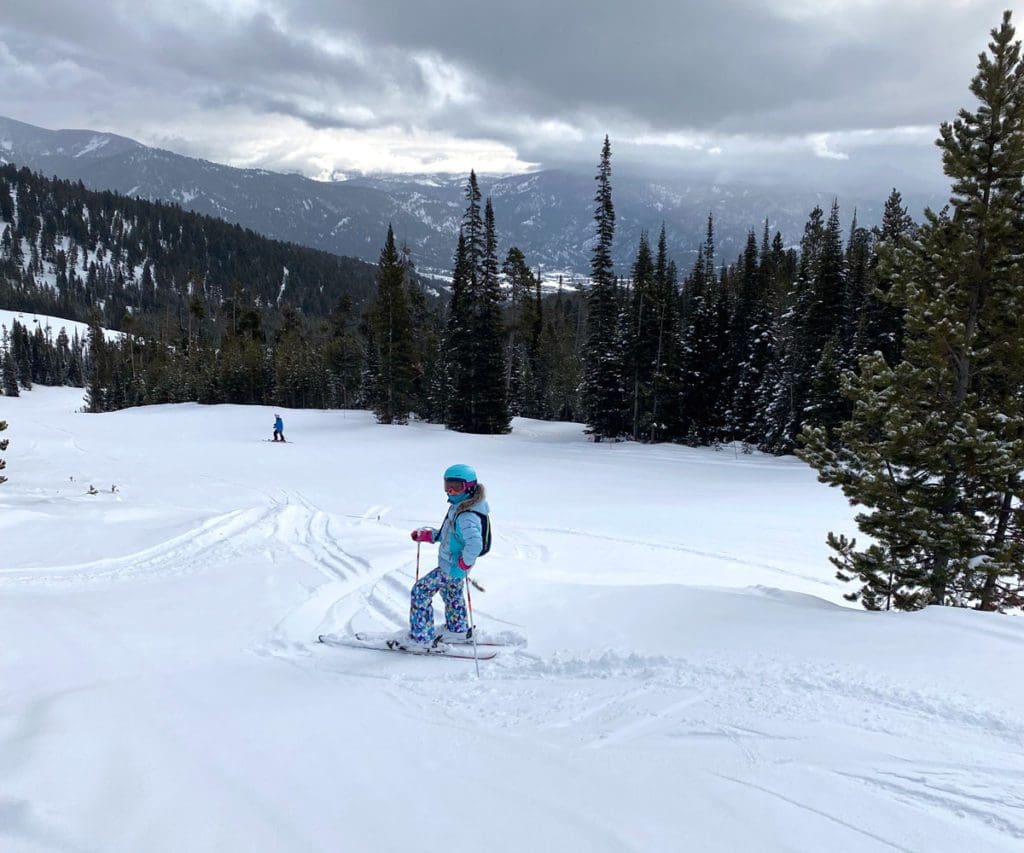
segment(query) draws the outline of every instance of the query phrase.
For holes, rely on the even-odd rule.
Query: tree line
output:
[[[31,389],[34,384],[53,386],[83,386],[85,377],[89,373],[91,366],[85,344],[76,331],[69,337],[65,328],[61,327],[54,338],[51,328],[39,325],[30,333],[27,326],[14,319],[10,331],[4,327],[0,336],[0,387],[6,396],[20,396],[19,388]]]
[[[482,209],[474,175],[470,174],[447,314],[428,388],[438,390],[431,415],[456,430],[505,432],[510,414],[535,412],[556,373],[579,378],[567,408],[581,414],[595,440],[678,441],[696,445],[736,440],[775,454],[795,452],[861,509],[856,522],[870,540],[866,548],[831,532],[828,537],[839,579],[858,585],[848,596],[871,609],[953,605],[999,610],[1024,607],[1024,493],[1024,183],[1024,68],[1009,11],[996,29],[969,88],[979,104],[939,128],[944,173],[953,180],[950,205],[915,225],[893,189],[879,228],[840,230],[838,202],[811,211],[798,251],[784,248],[780,234],[749,232],[744,251],[733,263],[717,265],[712,217],[692,268],[681,279],[667,253],[663,226],[655,247],[644,233],[628,276],[615,274],[611,250],[615,231],[610,140],[604,141],[597,170],[591,281],[577,315],[583,322],[562,322],[568,367],[547,375],[540,367],[546,307],[554,307],[539,296],[539,284],[513,247],[504,263],[509,292],[503,323],[491,200]],[[403,420],[416,406],[416,324],[402,297],[403,265],[389,232],[379,269],[371,349],[374,407],[381,421]]]
[[[224,326],[246,307],[259,313],[264,324],[276,325],[285,306],[312,317],[326,317],[344,295],[363,305],[374,287],[374,267],[361,261],[274,240],[222,220],[182,210],[178,205],[147,201],[109,191],[91,192],[80,183],[48,178],[10,164],[0,166],[0,303],[8,308],[87,322],[95,315],[105,328],[121,330],[127,318],[147,326],[147,333],[169,344],[189,325],[189,313],[198,302],[207,318]]]
[[[372,408],[382,423],[403,423],[415,416],[466,432],[503,433],[516,415],[582,421],[595,440],[670,441],[698,445],[733,442],[775,454],[796,452],[863,509],[856,518],[870,545],[829,534],[839,577],[859,585],[849,596],[870,608],[957,604],[993,609],[1024,606],[1024,562],[1019,473],[1024,467],[1024,321],[1021,260],[1024,255],[1024,71],[1007,12],[970,87],[980,105],[939,128],[944,171],[953,180],[951,206],[914,224],[895,189],[887,200],[880,226],[841,231],[838,201],[810,212],[799,247],[786,247],[767,222],[749,233],[742,254],[726,263],[717,258],[713,217],[692,265],[681,273],[667,252],[664,225],[655,241],[643,233],[629,272],[615,271],[611,251],[615,233],[610,140],[605,138],[597,168],[590,284],[583,293],[544,293],[544,281],[516,246],[500,259],[492,201],[481,197],[474,172],[468,178],[447,300],[432,298],[416,276],[410,252],[387,230],[366,311],[341,298],[322,319],[285,305],[269,325],[240,287],[231,295],[194,288],[174,335],[157,335],[141,321],[122,341],[105,342],[95,313],[89,343],[88,402],[94,412],[144,403],[181,401],[274,403],[294,407],[358,406]]]

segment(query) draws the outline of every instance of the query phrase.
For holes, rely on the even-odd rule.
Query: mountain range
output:
[[[229,166],[150,147],[120,135],[89,130],[49,130],[0,116],[0,163],[12,163],[51,176],[80,181],[90,189],[109,190],[144,199],[177,203],[186,209],[222,218],[268,236],[376,263],[389,222],[410,251],[420,273],[443,274],[450,268],[465,202],[466,175],[364,175],[333,181],[317,181],[298,175]],[[779,231],[788,246],[798,242],[808,215],[816,204],[828,210],[834,200],[832,194],[788,191],[781,188],[687,183],[663,179],[655,180],[613,172],[613,197],[616,214],[615,262],[625,274],[633,260],[642,230],[648,231],[653,242],[664,224],[669,252],[682,271],[688,270],[706,234],[708,215],[713,215],[718,261],[734,261],[752,228],[759,238],[766,218],[771,232]],[[477,175],[482,195],[492,197],[501,255],[513,244],[521,249],[530,265],[546,274],[544,278],[586,276],[593,242],[594,174],[547,170],[517,175]],[[842,216],[848,225],[855,209],[859,225],[877,225],[885,198],[839,198]],[[926,204],[942,204],[942,199],[903,198],[913,215]]]

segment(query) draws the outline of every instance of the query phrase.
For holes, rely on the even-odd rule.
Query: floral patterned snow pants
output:
[[[434,595],[439,592],[444,602],[446,627],[449,631],[462,632],[467,631],[467,614],[463,596],[463,579],[451,579],[446,571],[440,568],[436,568],[416,581],[413,587],[411,597],[410,622],[410,637],[417,642],[429,642],[434,636],[434,615],[432,601]]]

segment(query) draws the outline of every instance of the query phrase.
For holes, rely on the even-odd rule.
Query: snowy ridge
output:
[[[56,849],[119,851],[293,851],[406,848],[429,835],[487,839],[487,850],[688,851],[1017,851],[1024,839],[1024,619],[944,609],[911,614],[866,613],[846,605],[826,558],[825,530],[853,533],[850,508],[798,461],[672,446],[593,445],[576,425],[517,420],[509,437],[466,436],[421,423],[381,428],[367,412],[281,411],[291,444],[266,444],[275,409],[181,404],[86,416],[78,391],[38,387],[16,399],[0,397],[0,418],[10,421],[7,482],[0,491],[0,749],[0,849],[22,853]],[[473,664],[322,646],[318,634],[400,630],[406,623],[417,552],[407,531],[441,516],[440,470],[453,459],[473,461],[488,487],[495,526],[495,548],[474,570],[473,608],[481,632],[518,641],[475,670]],[[422,780],[445,774],[452,759],[460,770],[457,814],[423,795]],[[435,548],[421,547],[419,573],[432,569]]]
[[[77,321],[72,321],[48,315],[31,312],[0,309],[0,337],[3,330],[12,331],[14,321],[25,327],[30,335],[38,328],[42,329],[44,336],[48,336],[52,339],[56,339],[62,328],[71,340],[76,334],[82,342],[86,342],[88,337],[88,324]],[[104,337],[109,341],[118,340],[123,337],[124,333],[104,328]]]
[[[91,189],[112,190],[146,199],[175,201],[192,210],[236,222],[268,236],[376,263],[389,222],[398,240],[409,245],[419,273],[450,273],[467,175],[433,174],[386,175],[370,174],[319,180],[258,169],[239,169],[144,146],[122,137],[90,131],[50,131],[0,117],[0,137],[11,142],[5,158],[45,174],[82,181]],[[721,259],[733,259],[741,253],[750,227],[759,230],[767,217],[788,246],[798,243],[808,215],[815,205],[829,206],[832,194],[777,187],[657,181],[619,171],[614,182],[618,223],[614,249],[617,272],[630,271],[642,229],[655,236],[664,223],[669,251],[682,273],[690,268],[705,237],[708,211],[714,212],[716,244]],[[593,173],[553,170],[517,175],[478,175],[483,196],[494,196],[500,256],[513,244],[523,251],[532,269],[573,271],[580,276],[589,272],[593,232]],[[841,197],[844,231],[855,208],[862,227],[879,223],[884,197]],[[928,204],[937,210],[945,201],[944,194],[903,196],[915,215]],[[100,148],[89,148],[100,137],[110,141]]]

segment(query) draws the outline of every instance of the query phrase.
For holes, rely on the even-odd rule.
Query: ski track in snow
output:
[[[909,849],[772,788],[771,781],[798,772],[820,772],[840,785],[863,788],[927,814],[971,824],[1001,840],[1024,841],[1024,721],[1009,709],[979,706],[882,680],[872,673],[767,657],[739,659],[724,654],[699,660],[601,651],[583,655],[557,651],[543,657],[527,649],[507,647],[474,678],[472,666],[397,656],[370,670],[360,650],[321,649],[314,644],[317,633],[399,629],[406,624],[415,563],[395,547],[395,530],[383,521],[390,508],[372,505],[357,519],[327,512],[294,490],[260,505],[223,513],[159,544],[128,555],[62,566],[0,571],[0,588],[43,589],[176,578],[245,559],[261,551],[276,565],[284,561],[311,567],[320,579],[308,588],[308,597],[281,619],[251,652],[313,670],[325,678],[389,678],[407,701],[427,713],[457,717],[480,731],[535,738],[589,750],[648,749],[685,762],[705,743],[728,743],[738,767],[747,769],[747,779],[734,778],[727,767],[710,774],[815,814],[883,847]],[[835,767],[821,766],[803,738],[792,736],[793,722],[811,728],[832,727],[834,736],[902,746],[897,757]],[[913,759],[913,745],[946,736],[953,742],[966,731],[993,754],[1006,756],[1004,767],[981,761],[969,767]],[[516,560],[543,564],[553,560],[548,548],[530,538],[528,530],[571,536],[584,534],[571,530],[530,528],[516,531],[504,552]],[[27,836],[36,822],[29,805],[0,797],[0,820]],[[674,545],[605,537],[611,542],[667,549],[792,574],[784,569]],[[5,738],[3,751],[13,760],[26,736],[15,733]],[[495,624],[478,608],[478,621],[485,630]],[[39,835],[37,841],[61,847],[61,839]]]
[[[371,506],[356,520],[329,514],[295,491],[266,507],[227,513],[165,543],[127,557],[74,566],[0,574],[0,582],[38,584],[81,583],[179,575],[222,557],[239,555],[256,544],[272,552],[274,560],[288,559],[312,566],[323,578],[306,600],[279,622],[255,653],[314,668],[329,677],[374,677],[391,679],[423,713],[457,714],[470,726],[573,744],[584,749],[652,748],[686,757],[700,741],[729,742],[741,767],[771,770],[815,766],[801,739],[771,731],[796,722],[813,726],[845,709],[844,735],[913,741],[917,732],[945,731],[954,740],[968,729],[976,739],[990,741],[993,752],[1024,753],[1024,724],[1007,710],[980,708],[896,684],[881,684],[869,673],[816,668],[801,660],[691,660],[605,651],[584,656],[556,652],[546,658],[511,646],[482,668],[479,682],[468,668],[439,669],[439,663],[399,658],[368,673],[360,651],[319,650],[310,641],[318,632],[397,629],[406,624],[414,564],[403,557],[382,565],[339,543],[387,536],[386,507]],[[1024,839],[1024,761],[1015,769],[983,765],[949,769],[907,759],[880,766],[825,768],[835,780],[870,789],[919,810],[977,824],[1003,838]],[[719,777],[812,812],[892,849],[908,849],[876,836],[810,804],[798,802],[768,786],[718,773]],[[518,561],[548,562],[549,549],[518,533],[510,551]],[[729,561],[729,555],[705,555]]]
[[[818,577],[790,570],[771,564],[743,559],[726,553],[697,549],[677,544],[610,536],[605,534],[579,530],[535,527],[526,529],[538,532],[571,536],[582,536],[592,540],[600,540],[616,544],[627,545],[633,548],[661,550],[703,558],[744,567],[757,568],[788,577],[793,577],[825,587],[829,586]],[[544,546],[533,545],[531,559],[547,560],[548,552]],[[530,554],[531,546],[521,548],[517,543],[516,550],[526,556]],[[520,538],[528,538],[528,534],[519,533]]]
[[[0,586],[21,586],[62,588],[69,585],[85,585],[132,580],[156,580],[189,575],[205,570],[219,559],[237,553],[247,539],[265,527],[274,510],[265,508],[232,511],[209,519],[190,531],[153,546],[125,556],[99,559],[85,563],[14,570],[0,570]]]
[[[336,544],[339,539],[360,539],[359,524],[381,517],[380,507],[371,507],[358,522],[338,521],[295,495],[296,512],[278,515],[277,538],[320,568],[330,580],[278,626],[261,652],[314,668],[328,677],[387,678],[401,689],[407,701],[426,714],[457,715],[467,726],[590,749],[654,749],[685,761],[699,743],[717,740],[732,745],[737,764],[753,774],[823,773],[840,785],[864,787],[934,817],[973,824],[1003,840],[1024,838],[1024,722],[1008,708],[986,708],[894,683],[881,683],[875,674],[836,667],[816,667],[803,660],[718,658],[696,661],[666,656],[623,655],[612,650],[583,656],[557,652],[543,658],[526,649],[506,648],[474,678],[472,667],[398,657],[370,670],[362,658],[366,652],[310,648],[315,633],[398,629],[406,625],[414,566],[407,560],[379,567]],[[794,723],[819,728],[824,722],[837,729],[835,737],[855,739],[861,737],[893,746],[920,741],[924,756],[933,737],[944,736],[954,743],[967,732],[995,754],[1017,756],[1014,768],[977,764],[962,771],[904,757],[871,766],[821,767],[818,756],[808,754],[805,739],[786,734]],[[717,773],[720,779],[740,784],[814,814],[884,848],[910,849],[852,824],[814,804],[797,801],[769,786]],[[514,546],[507,549],[518,561],[548,562],[549,550],[517,532]],[[489,627],[486,615],[477,609],[478,625]],[[704,555],[730,561],[729,554]]]

